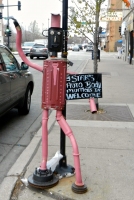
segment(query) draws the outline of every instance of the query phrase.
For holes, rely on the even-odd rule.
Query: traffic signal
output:
[[[2,19],[2,13],[0,11],[0,19]]]
[[[7,34],[5,30],[4,34],[6,38],[7,36]]]
[[[11,30],[9,30],[9,36],[13,35],[12,34]]]
[[[102,27],[99,27],[99,33],[102,33]]]
[[[18,1],[18,10],[21,10],[21,3],[22,2]]]
[[[7,25],[6,31],[5,31],[7,36],[9,36],[9,31],[10,31],[8,26]]]
[[[5,36],[8,37],[12,35],[11,29],[10,31],[8,24],[7,27],[5,31]]]
[[[119,26],[119,32],[121,36],[121,26]]]

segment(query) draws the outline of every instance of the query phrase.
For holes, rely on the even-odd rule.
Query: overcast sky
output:
[[[12,16],[17,19],[19,23],[27,28],[27,27],[32,21],[36,20],[38,24],[40,29],[44,28],[48,28],[48,21],[50,26],[51,22],[50,20],[51,18],[51,13],[57,13],[61,14],[62,8],[62,2],[58,0],[21,0],[21,11],[18,11],[18,6],[10,7],[9,8],[9,16]],[[8,5],[17,5],[19,1],[15,0],[8,0]],[[7,17],[7,9],[6,6],[3,10],[3,16]],[[7,5],[7,0],[3,0],[3,4],[6,5]],[[70,7],[70,4],[71,0],[68,0]],[[10,24],[12,23],[11,21]],[[6,23],[5,21],[4,23]]]
[[[29,25],[31,21],[32,23],[35,19],[36,20],[41,31],[48,28],[48,23],[50,28],[51,24],[51,13],[56,13],[62,14],[62,4],[61,0],[20,0],[21,2],[21,9],[22,10],[18,11],[18,5],[17,7],[18,1],[18,0],[3,0],[3,4],[6,6],[8,1],[8,5],[15,5],[17,6],[9,7],[8,6],[9,12],[9,16],[14,16],[12,17],[16,18],[20,25],[21,26],[23,26],[26,30]],[[7,15],[7,7],[6,7],[3,10],[3,17],[6,17]],[[11,21],[10,19],[10,27],[12,27],[12,30],[15,31],[15,30],[12,19]],[[75,5],[71,3],[71,0],[68,0],[69,7],[72,6],[74,6]],[[7,22],[7,21],[3,19],[4,24],[8,23]],[[104,27],[105,26],[103,21],[103,23],[99,24]],[[107,3],[107,0],[106,1]]]

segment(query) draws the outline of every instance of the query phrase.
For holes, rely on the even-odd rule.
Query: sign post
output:
[[[59,161],[59,165],[57,166],[55,171],[61,175],[65,176],[68,173],[74,174],[74,169],[75,171],[74,167],[73,167],[69,165],[67,165],[66,152],[66,138],[65,134],[61,128],[60,130],[60,152],[63,156],[63,158]],[[66,59],[67,59],[67,40],[68,36],[67,32],[68,28],[68,0],[63,0],[62,9],[62,20],[63,36],[63,40],[62,53],[62,57]],[[62,110],[62,113],[65,119],[66,119],[66,105],[65,103],[64,110]]]

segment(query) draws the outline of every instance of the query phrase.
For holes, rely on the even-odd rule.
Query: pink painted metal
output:
[[[17,32],[17,36],[16,40],[17,48],[18,51],[20,56],[24,62],[33,68],[39,71],[43,72],[43,77],[42,98],[42,106],[43,110],[42,121],[42,161],[40,167],[41,171],[47,169],[46,165],[48,156],[48,132],[47,128],[48,120],[48,110],[49,108],[53,108],[57,110],[56,114],[56,118],[58,123],[62,129],[65,134],[69,137],[71,144],[73,148],[73,152],[75,169],[76,179],[75,184],[78,186],[83,186],[82,178],[81,174],[80,163],[78,147],[74,136],[72,131],[70,127],[64,118],[61,111],[64,107],[65,103],[66,83],[67,65],[67,61],[63,59],[64,60],[60,59],[53,60],[52,58],[47,60],[44,62],[44,66],[42,67],[29,61],[24,54],[21,48],[21,30],[20,26],[16,27]],[[60,26],[60,15],[54,16],[52,14],[52,21],[51,26],[58,27]]]
[[[65,59],[56,59],[50,58],[52,59],[45,60],[44,63],[43,79],[42,98],[42,108],[45,109],[53,108],[57,110],[61,110],[64,108],[65,104],[66,85],[66,67],[67,63],[66,63]]]
[[[47,126],[48,122],[48,114],[49,110],[43,110],[42,119],[42,161],[40,167],[41,170],[45,170],[47,169],[46,164],[47,164],[48,152],[48,130]]]
[[[90,98],[89,100],[90,106],[90,111],[93,113],[97,112],[96,104],[95,103],[94,98]]]
[[[71,129],[67,122],[63,116],[61,111],[57,111],[56,114],[56,119],[59,125],[65,134],[65,135],[69,137],[71,144],[73,148],[74,164],[75,168],[76,178],[75,184],[78,186],[82,186],[84,185],[82,181],[81,171],[80,166],[79,152],[77,144],[75,138]]]
[[[58,28],[60,28],[60,21],[61,17],[60,14],[54,15],[56,14],[51,14],[51,27]]]
[[[43,67],[29,61],[25,55],[21,47],[22,35],[21,29],[20,26],[17,26],[16,29],[17,33],[16,40],[16,47],[20,56],[25,63],[31,67],[37,70],[42,72],[43,71]]]

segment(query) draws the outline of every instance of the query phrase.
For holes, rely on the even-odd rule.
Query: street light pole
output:
[[[49,28],[49,17],[48,19],[48,30]]]
[[[9,13],[8,0],[7,1],[7,19],[8,17],[7,22],[7,27],[9,30]],[[7,45],[9,49],[10,45],[9,42],[10,44],[9,37],[9,33],[7,36]]]
[[[63,36],[63,42],[62,53],[62,57],[67,59],[67,37],[68,21],[68,0],[63,0],[62,3],[62,20]],[[60,167],[67,169],[65,168],[67,168],[66,155],[65,150],[66,138],[64,133],[62,129],[61,128],[60,137],[60,146],[61,150],[60,148],[61,153],[63,156],[64,157],[60,160],[59,164],[60,162]],[[66,103],[64,109],[62,112],[62,113],[66,120]]]
[[[56,171],[57,171],[59,175],[60,174],[64,176],[68,173],[74,174],[74,170],[76,170],[71,165],[67,165],[66,152],[66,138],[65,134],[61,128],[60,133],[60,152],[63,156],[63,158],[59,161],[59,165],[57,166]],[[62,21],[63,35],[63,39],[62,54],[62,58],[67,59],[67,40],[68,34],[67,36],[68,24],[68,0],[63,0],[62,3]],[[66,103],[64,109],[62,112],[63,115],[66,120]]]

